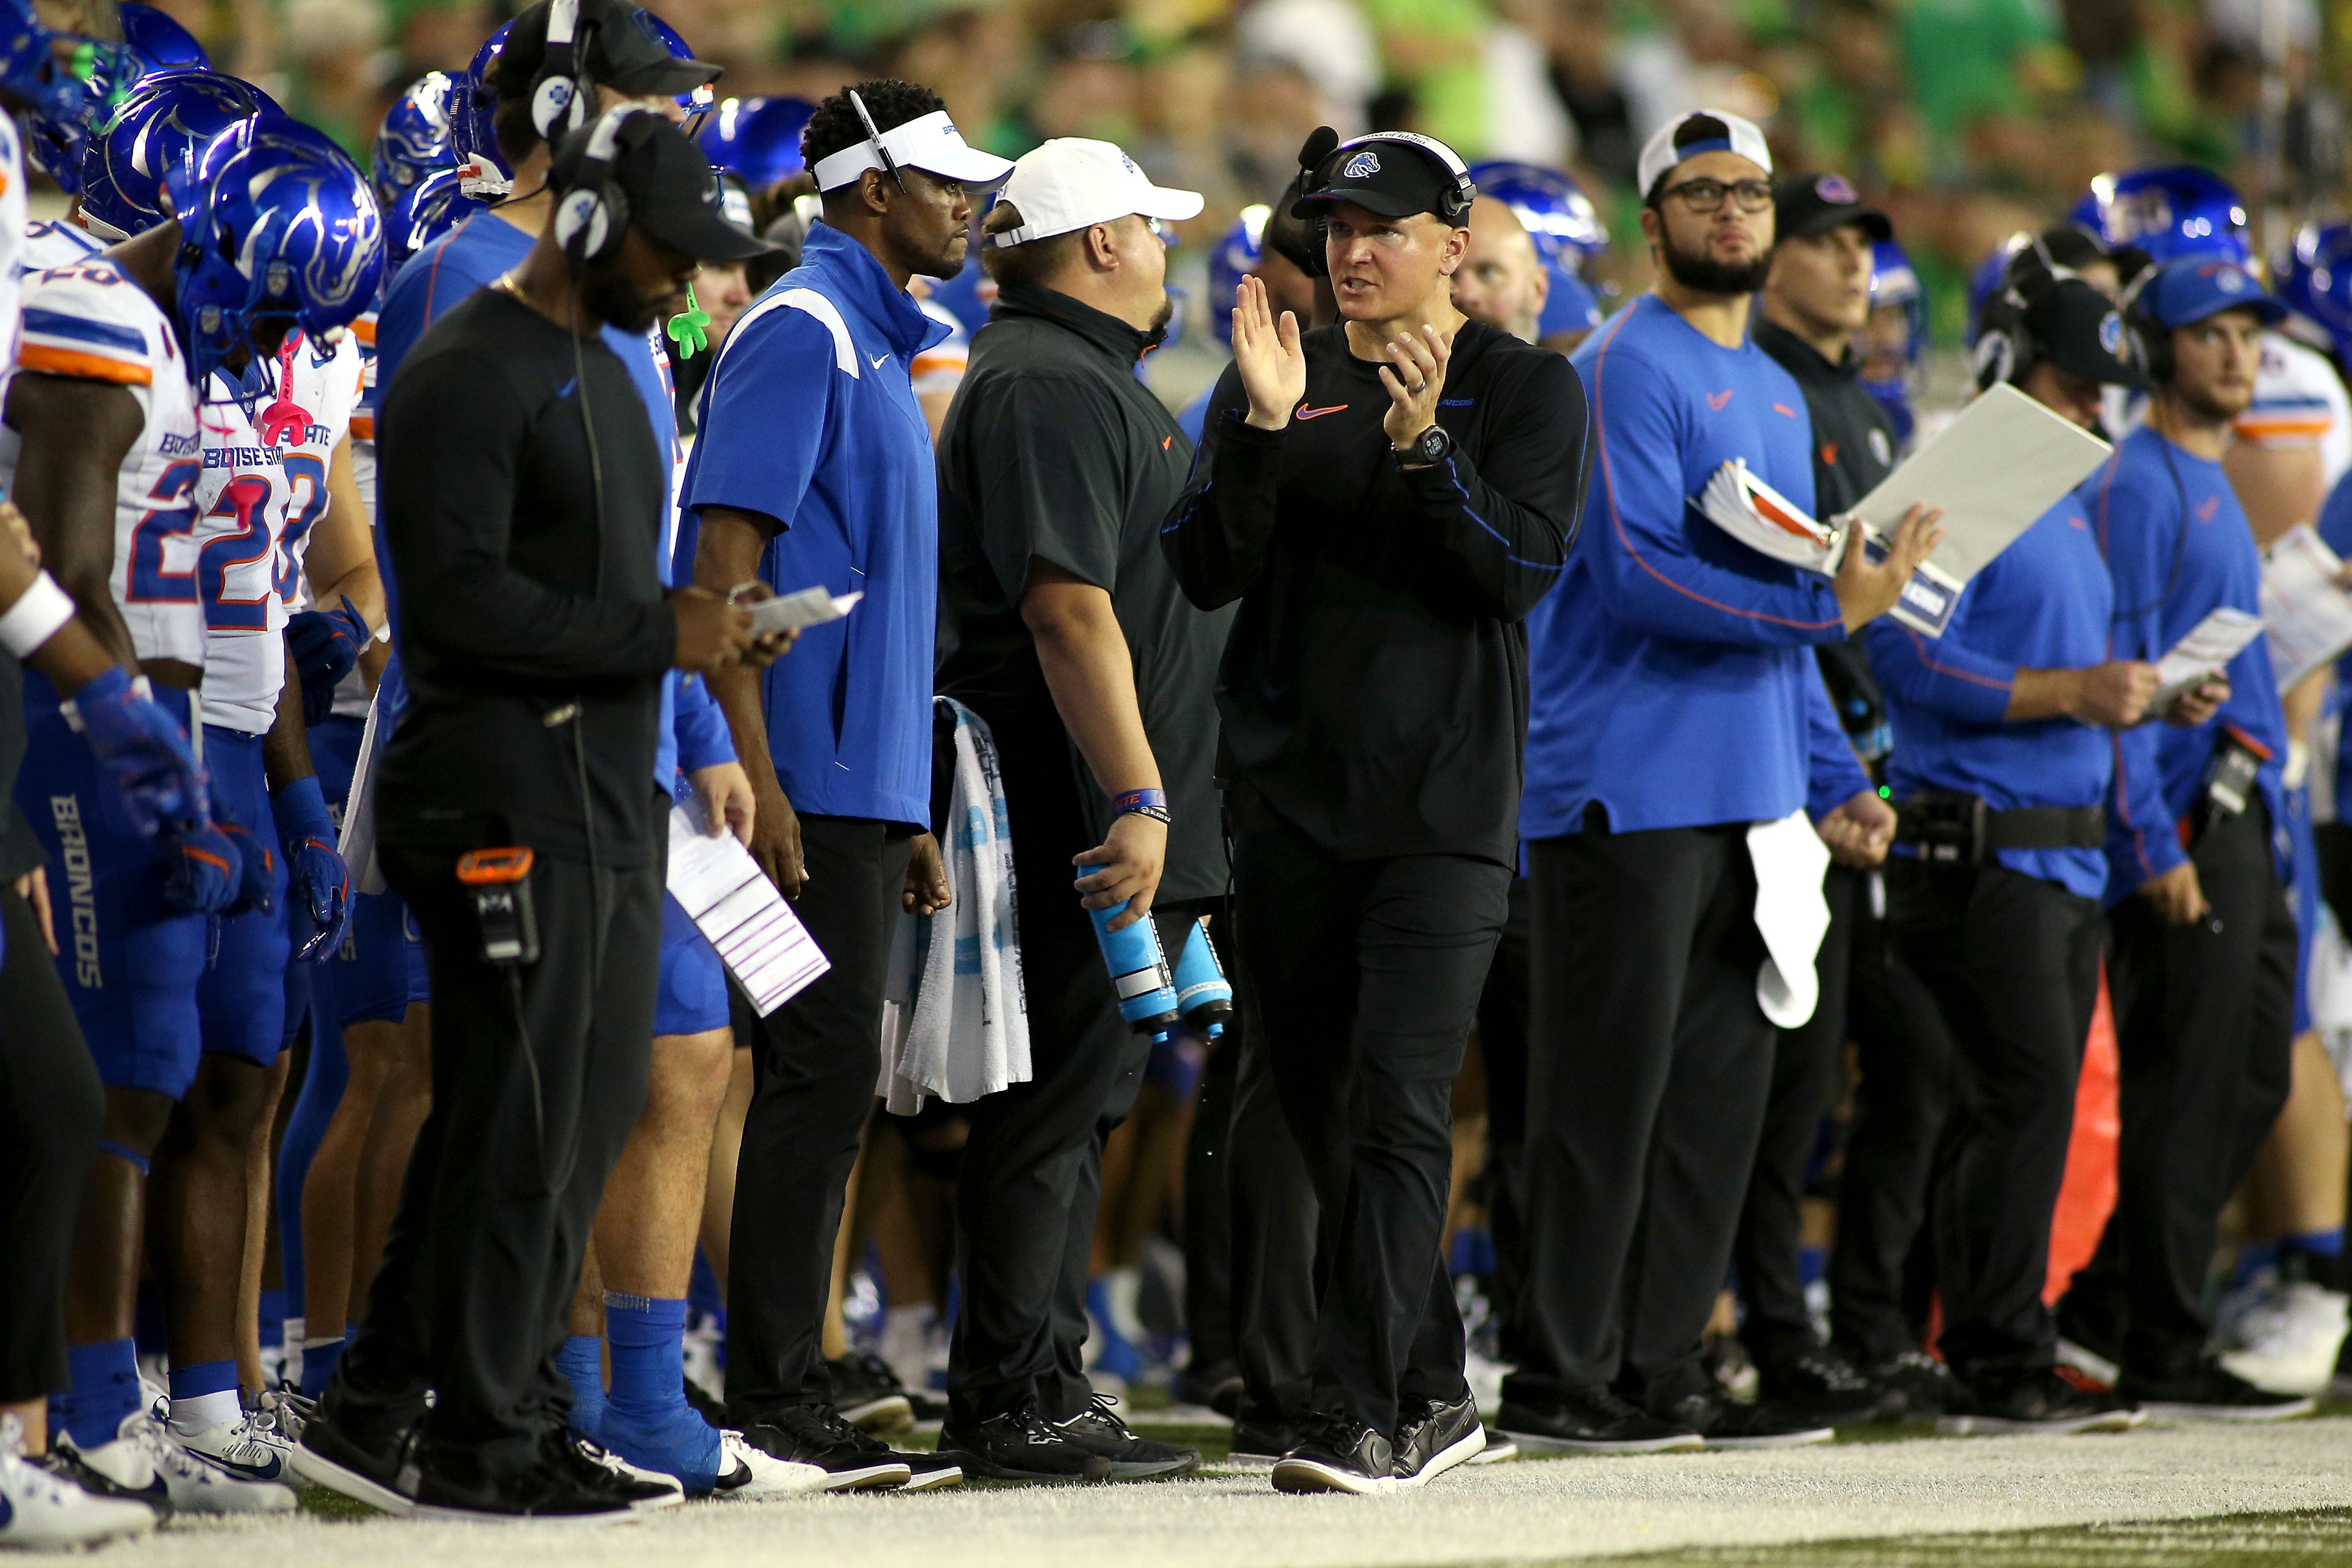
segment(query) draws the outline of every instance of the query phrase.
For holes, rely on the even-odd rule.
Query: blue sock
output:
[[[602,1340],[596,1336],[568,1336],[557,1354],[557,1364],[571,1384],[574,1400],[568,1422],[572,1430],[593,1440],[600,1428],[606,1401],[602,1363]]]
[[[349,1341],[346,1336],[306,1340],[302,1347],[301,1394],[314,1401],[323,1395]]]
[[[2236,1261],[2235,1277],[2237,1283],[2243,1284],[2263,1269],[2275,1267],[2279,1259],[2280,1245],[2274,1241],[2244,1243],[2240,1247]]]
[[[134,1339],[139,1352],[153,1355],[162,1355],[167,1352],[165,1324],[160,1295],[151,1280],[142,1279],[137,1289],[134,1306]]]
[[[2331,1229],[2306,1233],[2287,1237],[2280,1244],[2280,1251],[2303,1254],[2307,1257],[2334,1258],[2341,1256],[2344,1250],[2345,1228],[2340,1226]]]
[[[51,1423],[65,1432],[78,1448],[89,1449],[114,1440],[123,1418],[140,1407],[142,1396],[137,1370],[135,1339],[125,1339],[68,1348],[70,1390],[51,1399]]]
[[[288,1292],[282,1289],[265,1289],[260,1291],[258,1312],[258,1342],[263,1347],[282,1347],[284,1324],[287,1315]]]
[[[698,1247],[691,1273],[688,1300],[693,1312],[715,1320],[723,1326],[725,1320],[724,1292],[720,1289],[707,1255]]]
[[[677,1477],[690,1493],[699,1494],[713,1489],[721,1458],[718,1433],[684,1399],[681,1338],[688,1307],[684,1299],[650,1299],[606,1293],[606,1337],[612,1362],[612,1387],[601,1439],[631,1462]]]
[[[181,1433],[194,1434],[237,1418],[241,1410],[236,1363],[233,1359],[173,1368],[170,1374],[171,1426]]]

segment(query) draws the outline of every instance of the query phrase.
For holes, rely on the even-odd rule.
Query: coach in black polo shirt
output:
[[[1156,920],[1171,963],[1203,902],[1224,893],[1226,872],[1213,789],[1214,674],[1232,613],[1201,613],[1187,604],[1160,551],[1159,531],[1188,474],[1192,447],[1135,368],[1163,338],[1171,312],[1158,221],[1197,216],[1202,197],[1154,186],[1115,144],[1059,138],[1023,157],[984,224],[983,264],[1003,289],[941,432],[940,689],[971,707],[994,732],[1015,856],[1018,932],[1031,1034],[1032,1079],[973,1103],[958,1187],[962,1295],[948,1372],[950,1411],[940,1442],[977,1476],[1003,1479],[1133,1479],[1191,1469],[1198,1454],[1135,1436],[1093,1395],[1082,1366],[1084,1302],[1104,1141],[1134,1102],[1148,1047],[1123,1022],[1087,907]]]
[[[1800,1269],[1800,1205],[1822,1118],[1842,1087],[1841,1046],[1850,1034],[1863,1044],[1868,1128],[1849,1151],[1853,1233],[1841,1226],[1836,1303],[1852,1313],[1900,1316],[1904,1264],[1918,1223],[1934,1140],[1942,1110],[1945,1032],[1873,912],[1874,871],[1836,864],[1824,882],[1833,922],[1817,959],[1822,1002],[1806,1026],[1779,1033],[1766,1119],[1734,1253],[1745,1309],[1741,1335],[1759,1369],[1763,1394],[1832,1425],[1905,1412],[1931,1414],[1941,1381],[1927,1365],[1901,1364],[1902,1337],[1868,1332],[1866,1345],[1822,1346],[1810,1321]],[[1852,508],[1892,469],[1895,438],[1881,405],[1861,384],[1855,338],[1868,320],[1874,244],[1893,238],[1892,225],[1837,174],[1799,174],[1776,183],[1778,244],[1751,330],[1754,341],[1800,384],[1812,428],[1816,514],[1827,518]],[[1858,635],[1815,650],[1843,726],[1866,766],[1876,768],[1886,752],[1886,709]]]

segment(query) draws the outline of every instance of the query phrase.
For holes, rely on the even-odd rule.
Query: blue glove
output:
[[[237,823],[220,794],[217,782],[207,779],[211,786],[212,827],[233,846],[236,855],[236,889],[234,897],[215,912],[232,917],[252,912],[269,913],[274,907],[273,888],[275,862],[273,850],[247,827]]]
[[[125,671],[112,667],[83,686],[72,699],[73,717],[95,755],[101,773],[138,834],[152,837],[162,832],[184,832],[205,821],[205,784],[181,726],[162,707],[134,689]]]
[[[313,727],[331,715],[335,689],[351,671],[372,636],[352,601],[346,595],[334,611],[304,611],[290,616],[285,636],[300,680],[305,723]]]
[[[163,894],[170,904],[186,912],[210,914],[225,912],[238,897],[243,871],[241,853],[226,836],[203,818],[187,826],[165,828],[155,842],[170,865]]]
[[[272,809],[281,846],[288,860],[291,900],[289,924],[296,962],[308,962],[331,952],[341,944],[348,919],[350,887],[347,867],[336,848],[337,832],[315,776],[292,781],[272,796]]]

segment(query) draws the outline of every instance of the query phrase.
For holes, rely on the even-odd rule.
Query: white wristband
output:
[[[74,603],[46,571],[39,572],[31,584],[0,617],[0,646],[20,659],[28,657],[52,637],[76,613]]]

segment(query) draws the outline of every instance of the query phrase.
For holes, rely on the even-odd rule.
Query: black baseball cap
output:
[[[2021,324],[2039,360],[2084,380],[2105,384],[2139,386],[2145,380],[2133,362],[2122,317],[2116,304],[2104,292],[2080,279],[2064,277],[2036,291],[2024,305]]]
[[[729,219],[719,178],[702,150],[679,129],[659,114],[649,110],[632,117],[646,122],[646,130],[632,128],[613,164],[611,178],[627,198],[630,221],[667,246],[703,261],[747,261],[771,253],[773,247]],[[556,149],[551,168],[552,184],[568,192],[576,181],[595,129],[593,125],[567,135]]]
[[[715,80],[722,72],[718,65],[676,56],[653,26],[650,14],[626,0],[580,0],[576,37],[586,44],[583,65],[592,80],[631,97],[677,96],[688,93]],[[517,16],[499,56],[495,84],[502,102],[527,97],[545,58],[551,0],[538,0]]]
[[[1300,160],[1318,171],[1338,154],[1328,185],[1302,195],[1289,207],[1293,217],[1315,217],[1317,204],[1353,203],[1384,217],[1399,218],[1423,213],[1442,216],[1456,196],[1461,182],[1445,162],[1449,150],[1434,141],[1404,132],[1382,132],[1379,140],[1361,140],[1358,145],[1341,146],[1327,127],[1311,135]],[[1307,156],[1325,137],[1333,143],[1319,159]]]
[[[1884,214],[1864,205],[1854,187],[1841,174],[1825,173],[1788,175],[1775,184],[1776,234],[1779,238],[1807,238],[1824,235],[1849,225],[1859,225],[1872,241],[1884,242],[1894,238],[1893,225]]]

